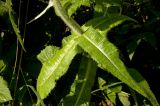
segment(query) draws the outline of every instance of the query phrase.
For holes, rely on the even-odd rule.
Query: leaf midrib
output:
[[[56,62],[54,66],[54,69],[51,70],[54,70],[50,72],[44,81],[40,84],[39,83],[39,87],[43,85],[47,80],[48,82],[48,79],[52,76],[51,72],[52,74],[55,70],[55,68],[56,70],[59,65],[62,65],[58,63],[62,63],[61,62],[64,58],[66,54],[67,53],[61,53],[63,54],[60,60],[58,61],[60,62]],[[75,47],[74,43],[76,42],[72,41],[73,42],[71,46],[70,44],[70,47],[66,50],[65,51],[65,52],[69,52],[67,51],[71,49],[69,48],[73,48],[74,45]],[[54,58],[54,57],[53,56],[53,58]]]
[[[88,77],[89,76],[90,68],[91,65],[89,61],[87,69],[86,71],[87,71],[84,79],[84,83],[83,83],[81,88],[82,88],[80,91],[79,95],[81,96],[78,96],[78,97],[74,106],[77,106],[78,103],[80,98],[81,98],[82,92],[83,94],[83,89],[84,89],[87,82],[87,80],[86,80]],[[90,61],[92,61],[91,59]],[[86,78],[86,77],[87,77],[87,78]]]
[[[109,61],[118,71],[122,76],[124,76],[124,77],[128,83],[128,79],[126,79],[125,75],[124,75],[120,72],[119,72],[120,70],[119,69],[114,63],[108,56],[109,55],[105,55],[104,51],[100,49],[99,48],[99,47],[92,42],[87,36],[84,36],[87,40],[97,48],[98,48],[99,51],[105,56],[106,56]],[[133,86],[134,86],[133,82],[132,85]]]
[[[84,36],[87,40],[97,48],[98,48],[98,49],[101,53],[107,57],[107,59],[110,61],[111,65],[112,63],[115,68],[116,66],[116,69],[120,70],[118,68],[114,63],[108,56],[109,55],[105,55],[105,54],[103,50],[99,49],[99,47],[92,42],[88,37]]]

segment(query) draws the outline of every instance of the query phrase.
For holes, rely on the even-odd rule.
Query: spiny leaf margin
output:
[[[119,59],[119,55],[115,46],[108,41],[99,33],[94,29],[91,26],[78,40],[78,42],[79,46],[87,52],[88,52],[91,57],[97,62],[99,67],[105,70],[110,72],[113,75],[119,79],[123,82],[125,83],[130,87],[142,95],[150,100],[153,105],[158,105],[158,103],[155,97],[152,92],[149,88],[147,90],[141,87],[140,83],[136,82],[136,79],[135,79],[131,76],[121,60]],[[143,80],[145,80],[144,78]]]
[[[132,18],[129,17],[124,15],[116,14],[111,14],[107,16],[105,16],[97,17],[90,20],[82,26],[82,29],[86,31],[90,26],[91,26],[98,31],[101,35],[106,36],[107,33],[113,28],[121,24],[126,21],[138,22]]]
[[[72,60],[76,54],[77,54],[79,50],[77,46],[77,44],[74,40],[73,38],[71,41],[70,39],[70,42],[61,49],[58,51],[57,52],[54,57],[53,57],[47,61],[43,63],[43,65],[40,73],[38,77],[37,84],[37,90],[39,94],[42,99],[46,98],[49,93],[50,93],[52,89],[54,89],[57,80],[66,73]],[[76,36],[75,39],[77,38]]]
[[[75,13],[78,8],[83,5],[86,6],[90,6],[90,0],[77,0],[79,1],[75,0],[61,0],[61,3],[64,8],[67,9],[67,12],[70,17],[73,13]]]
[[[54,56],[59,49],[59,47],[53,46],[46,46],[45,49],[42,50],[37,56],[38,60],[42,62],[40,63],[43,63],[47,61]]]

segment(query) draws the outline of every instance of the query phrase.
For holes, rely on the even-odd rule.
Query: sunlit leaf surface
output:
[[[0,103],[6,102],[12,100],[12,98],[9,90],[7,84],[7,83],[0,75]]]
[[[134,77],[133,78],[126,68],[122,61],[120,60],[118,52],[115,46],[112,44],[99,33],[92,28],[89,28],[78,40],[79,44],[85,51],[89,53],[92,58],[97,62],[99,67],[105,70],[110,72],[113,75],[119,79],[123,82],[125,83],[133,89],[135,90],[139,93],[148,98],[152,103],[152,104],[157,105],[158,103],[155,98],[152,92],[148,87],[144,89],[145,88],[141,86],[141,83],[145,81],[145,80],[139,73],[138,75],[140,76]],[[136,73],[138,73],[137,71]],[[140,81],[139,79],[140,77]]]

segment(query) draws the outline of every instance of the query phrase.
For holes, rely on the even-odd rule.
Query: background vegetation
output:
[[[160,4],[159,0],[77,0],[61,0],[61,3],[68,16],[73,18],[78,24],[78,25],[71,20],[71,22],[64,22],[61,18],[63,17],[56,7],[61,7],[51,2],[43,0],[0,0],[0,105],[27,106],[33,105],[74,106],[122,106],[120,105],[128,106],[133,105],[138,106],[159,105],[160,99],[160,87],[159,83],[160,79],[160,61],[159,63],[160,45],[159,43],[160,39]],[[46,8],[48,4],[50,4],[48,10],[37,19],[33,19]],[[73,28],[69,28],[68,23],[73,23]],[[32,22],[28,23],[32,18]],[[78,30],[78,34],[74,29]]]

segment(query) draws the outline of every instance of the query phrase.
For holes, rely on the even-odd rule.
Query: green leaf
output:
[[[121,87],[120,82],[116,82],[118,83],[115,83],[108,85],[109,89],[113,92],[118,93],[122,90],[122,85]]]
[[[134,39],[130,42],[129,43],[127,46],[127,51],[129,55],[130,60],[132,60],[133,57],[136,49],[139,44],[141,41],[140,39],[136,39],[138,40]]]
[[[123,15],[117,14],[111,14],[108,16],[95,18],[89,21],[84,25],[81,27],[85,30],[86,30],[91,26],[95,29],[101,33],[101,35],[106,36],[106,35],[108,32],[109,31],[116,26],[117,26],[125,21],[132,21],[136,22],[135,20],[129,17]]]
[[[83,58],[79,69],[78,78],[78,82],[76,86],[76,90],[75,94],[76,96],[76,100],[74,104],[74,106],[78,106],[80,105],[89,103],[91,95],[91,90],[94,83],[95,78],[96,74],[97,65],[96,64],[93,60],[87,58]]]
[[[23,41],[20,34],[20,31],[17,26],[14,20],[13,12],[14,14],[14,12],[12,8],[12,1],[10,0],[6,0],[7,6],[9,10],[9,18],[11,22],[11,24],[16,35],[24,51],[26,51],[24,47]]]
[[[70,94],[63,99],[61,105],[64,106],[88,106],[88,105],[90,101],[91,93],[91,89],[94,83],[94,80],[96,75],[96,71],[97,67],[95,62],[92,60],[85,57],[83,57],[83,60],[82,58],[78,74],[76,78],[76,79],[72,85]]]
[[[8,12],[8,9],[6,3],[2,1],[0,1],[0,16],[2,16]]]
[[[98,77],[98,82],[100,90],[102,90],[107,89],[106,85],[106,81],[100,77]]]
[[[58,47],[54,46],[48,46],[40,52],[41,53],[37,55],[37,58],[43,63],[47,61],[54,56],[59,49]]]
[[[0,76],[0,103],[2,103],[12,100],[12,98],[9,90],[7,86],[7,82]]]
[[[110,89],[110,91],[115,92],[116,92],[116,93],[121,91],[122,87],[120,84],[123,82],[113,82],[109,84],[108,83],[107,84],[105,80],[99,77],[98,78],[98,82],[100,90],[106,90]]]
[[[72,32],[73,33],[69,36],[63,38],[62,43],[62,47],[68,44],[69,41],[70,43],[70,39],[71,41],[74,37],[78,36],[76,34]]]
[[[144,90],[145,92],[147,96],[147,97],[153,105],[157,106],[158,104],[158,102],[156,102],[156,97],[155,99],[154,95],[150,89],[149,85],[146,80],[145,80],[143,76],[142,77],[140,73],[137,73],[139,72],[135,69],[131,68],[127,69],[130,71],[128,71],[132,78],[135,79],[135,80],[142,90],[143,88],[143,92]]]
[[[115,104],[116,104],[116,93],[114,92],[110,92],[112,93],[107,94],[107,96],[110,100],[112,102]]]
[[[141,34],[143,40],[144,40],[149,43],[152,47],[156,48],[156,44],[157,44],[155,35],[153,34],[155,33],[149,32],[145,32]]]
[[[136,94],[136,92],[132,89],[130,87],[130,91],[132,98],[133,96],[135,106],[138,106],[138,100]]]
[[[37,106],[40,104],[42,105],[40,106],[45,106],[39,95],[34,87],[30,85],[25,85],[21,87],[20,87],[17,92],[18,97],[20,100],[20,102],[23,98],[27,90],[30,90],[27,88],[30,88],[36,96],[37,98]],[[23,104],[22,103],[22,105],[23,105]],[[25,105],[26,105],[26,104],[25,103]],[[33,106],[34,106],[34,105],[33,104]]]
[[[122,88],[122,86],[120,84],[123,82],[113,82],[110,84],[106,84],[106,80],[105,82],[102,78],[98,78],[99,88],[103,91],[104,95],[104,96],[108,96],[106,98],[108,97],[110,101],[114,103],[116,106],[116,94],[120,92],[121,92]]]
[[[129,94],[125,92],[121,91],[122,92],[118,93],[118,96],[120,100],[123,105],[124,106],[130,106]]]
[[[94,13],[95,11],[94,15],[95,17],[100,16],[105,16],[109,14],[107,13],[121,13],[122,11],[121,0],[95,0]]]
[[[137,78],[131,76],[123,63],[119,58],[119,56],[118,51],[115,46],[108,41],[107,40],[107,39],[102,36],[102,35],[92,28],[89,28],[78,40],[80,47],[86,51],[87,52],[88,52],[91,57],[97,62],[99,67],[105,70],[110,72],[113,75],[119,79],[123,82],[125,83],[130,87],[147,98],[151,101],[153,105],[158,105],[158,103],[152,92],[149,88],[144,89],[139,83],[145,81],[145,79],[142,79],[137,82]],[[138,77],[140,77],[139,75]]]
[[[90,6],[90,0],[77,0],[79,1],[75,0],[61,0],[62,5],[66,10],[67,8],[68,15],[70,16],[74,13],[75,13],[78,8],[82,5],[86,6]]]
[[[55,86],[56,85],[56,81],[62,76],[66,73],[67,69],[68,69],[71,62],[74,57],[78,52],[77,43],[73,40],[77,38],[73,37],[75,38],[69,41],[71,42],[67,42],[69,43],[63,47],[63,48],[56,52],[55,56],[54,56],[47,61],[43,63],[43,65],[40,73],[38,77],[37,84],[37,90],[40,95],[41,98],[43,99],[47,97],[47,96]]]
[[[131,61],[132,59],[132,58],[138,45],[139,45],[142,40],[143,40],[149,43],[152,47],[156,48],[156,39],[153,33],[151,32],[143,32],[145,33],[141,33],[134,36],[132,40],[131,38],[131,42],[129,42],[129,44],[127,46],[127,52],[129,53],[129,57]]]
[[[108,89],[103,91],[108,95],[107,96],[110,100],[111,101],[115,104],[116,104],[116,94],[120,92],[121,92],[122,88],[123,87],[119,84],[122,82],[118,82],[108,85]],[[107,93],[107,92],[108,92],[109,93]]]
[[[5,69],[6,65],[3,60],[0,60],[0,73]]]

